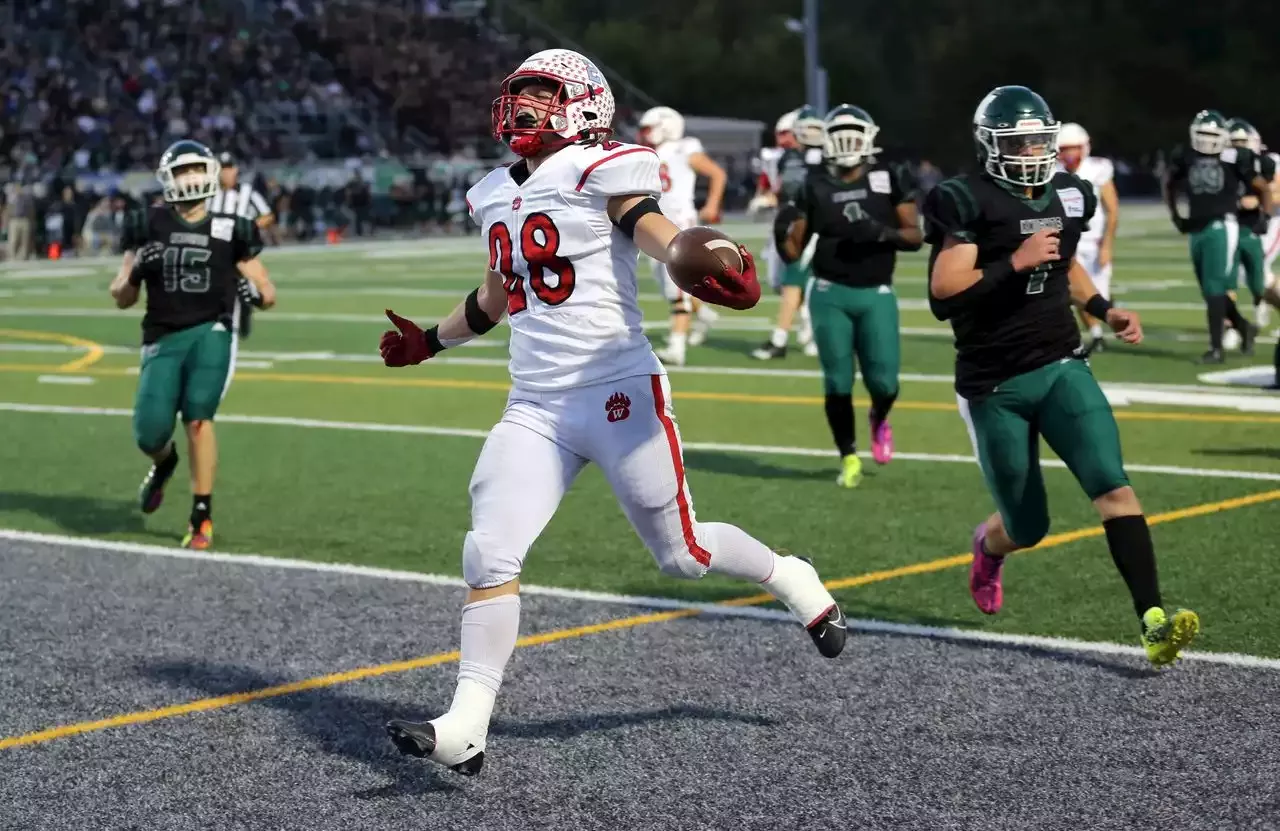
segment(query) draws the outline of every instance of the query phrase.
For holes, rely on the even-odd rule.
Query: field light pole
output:
[[[819,19],[818,0],[804,0],[802,21],[787,20],[788,29],[804,37],[806,102],[821,114],[825,114],[828,110],[827,93],[827,73],[820,63],[818,32]]]

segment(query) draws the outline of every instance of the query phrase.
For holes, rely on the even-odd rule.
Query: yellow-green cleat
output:
[[[862,462],[856,454],[850,454],[842,457],[842,467],[836,481],[840,487],[848,489],[856,488],[862,479]]]
[[[1170,619],[1160,607],[1152,607],[1143,614],[1142,622],[1143,632],[1141,639],[1149,660],[1154,667],[1164,667],[1173,664],[1181,657],[1183,648],[1190,644],[1200,631],[1200,623],[1198,615],[1193,611],[1185,609],[1176,609]]]

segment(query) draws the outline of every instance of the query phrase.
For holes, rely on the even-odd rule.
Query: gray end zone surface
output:
[[[1181,829],[1263,828],[1280,816],[1280,673],[1201,664],[1153,677],[1133,659],[886,636],[858,636],[835,663],[821,660],[798,627],[752,620],[697,617],[518,650],[507,675],[482,776],[468,780],[396,754],[380,727],[391,716],[425,717],[448,705],[455,668],[450,664],[0,752],[0,828],[292,829],[709,828],[1015,829],[1172,827]],[[0,737],[455,648],[459,590],[371,578],[0,542]],[[521,630],[538,632],[633,615],[635,608],[528,595]]]

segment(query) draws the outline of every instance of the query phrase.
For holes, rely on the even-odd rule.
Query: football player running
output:
[[[1073,174],[1092,186],[1097,202],[1097,210],[1087,229],[1082,232],[1075,257],[1089,275],[1098,293],[1107,300],[1111,299],[1112,264],[1114,247],[1119,220],[1119,202],[1114,180],[1114,166],[1110,160],[1092,155],[1089,135],[1081,125],[1071,122],[1062,124],[1058,140],[1058,156],[1060,169]],[[1102,322],[1080,309],[1079,314],[1089,332],[1088,352],[1093,353],[1104,349]]]
[[[671,107],[656,107],[645,112],[640,119],[639,143],[654,149],[660,161],[659,174],[662,190],[659,205],[665,215],[681,230],[703,223],[719,223],[727,177],[724,170],[704,152],[701,142],[696,137],[685,137],[685,119]],[[656,353],[665,364],[681,366],[685,364],[687,347],[701,345],[711,324],[719,317],[715,312],[681,290],[671,279],[663,262],[653,260],[655,276],[671,308],[669,332],[665,348]],[[701,211],[694,206],[697,176],[708,178],[708,197]]]
[[[1244,319],[1228,295],[1236,280],[1236,252],[1239,230],[1236,214],[1242,192],[1251,191],[1258,199],[1264,215],[1271,215],[1272,205],[1269,184],[1259,172],[1254,152],[1247,147],[1230,147],[1226,120],[1217,111],[1205,110],[1196,115],[1190,127],[1190,149],[1174,151],[1164,185],[1165,199],[1174,227],[1189,235],[1189,248],[1194,270],[1206,304],[1211,349],[1200,358],[1203,364],[1223,363],[1223,333],[1227,319],[1241,335],[1243,351],[1252,352],[1256,329]],[[1188,201],[1188,215],[1185,219],[1177,213],[1177,195],[1184,191]]]
[[[980,611],[994,615],[1002,607],[1002,567],[1007,554],[1036,545],[1048,531],[1050,518],[1038,455],[1039,436],[1060,456],[1099,511],[1111,555],[1131,594],[1147,656],[1156,667],[1172,663],[1199,631],[1199,617],[1189,609],[1165,613],[1160,594],[1152,539],[1141,506],[1125,473],[1115,416],[1084,358],[1072,305],[1107,323],[1124,343],[1139,343],[1143,332],[1137,314],[1114,306],[1099,293],[1075,256],[1082,233],[1096,212],[1097,199],[1091,186],[1073,174],[1055,170],[1059,126],[1042,97],[1022,85],[995,88],[979,104],[972,124],[982,173],[947,179],[928,194],[924,208],[932,251],[930,262],[930,303],[936,317],[950,321],[955,335],[957,400],[997,511],[974,529],[969,589]]]
[[[1241,197],[1236,214],[1239,236],[1236,252],[1237,268],[1233,268],[1233,275],[1241,275],[1251,294],[1258,326],[1266,324],[1264,309],[1268,308],[1264,300],[1267,278],[1265,243],[1271,223],[1271,212],[1264,212],[1257,194],[1247,193]],[[1270,185],[1277,175],[1275,160],[1271,154],[1264,154],[1260,135],[1250,123],[1241,118],[1231,118],[1227,125],[1232,148],[1249,150],[1254,156],[1256,173]]]
[[[504,415],[485,440],[470,485],[472,514],[462,553],[462,573],[470,588],[461,616],[461,654],[456,691],[448,711],[429,722],[390,721],[386,730],[402,753],[425,757],[465,774],[475,774],[482,765],[490,719],[505,667],[517,642],[520,612],[519,579],[526,554],[556,510],[562,496],[588,462],[598,463],[632,526],[665,574],[697,579],[709,571],[759,584],[793,611],[823,656],[834,657],[844,648],[845,618],[808,560],[779,554],[735,526],[695,519],[667,377],[642,330],[636,276],[638,251],[664,262],[679,228],[660,211],[660,159],[651,148],[609,141],[615,103],[603,74],[584,55],[554,48],[529,56],[503,83],[492,110],[494,135],[522,159],[490,173],[467,192],[468,209],[488,241],[490,259],[484,281],[452,313],[426,331],[388,310],[396,329],[384,333],[380,348],[385,363],[393,368],[419,363],[488,331],[505,315],[509,317],[512,389]],[[726,271],[716,283],[728,302],[739,291],[759,292],[751,256],[742,248],[743,271]]]
[[[193,503],[183,547],[206,550],[213,543],[211,501],[216,465],[216,445],[213,420],[233,374],[240,296],[264,310],[275,303],[275,290],[258,256],[263,246],[257,225],[249,219],[211,215],[207,202],[218,190],[219,163],[207,146],[185,139],[170,146],[161,157],[156,174],[163,189],[163,203],[127,215],[122,231],[123,259],[109,290],[118,308],[132,308],[146,286],[146,309],[142,322],[142,357],[133,417],[133,432],[138,448],[154,461],[139,490],[140,508],[150,514],[161,506],[166,485],[180,460],[172,435],[177,415],[181,414],[187,436]],[[253,284],[252,300],[241,284],[241,276]]]
[[[794,203],[810,171],[824,169],[824,123],[822,117],[813,107],[805,106],[796,111],[794,126],[794,145],[784,149],[778,160],[778,213],[775,221],[789,224],[797,215]],[[798,338],[806,355],[817,355],[817,346],[813,342],[808,309],[803,306],[805,286],[811,273],[809,266],[813,253],[810,248],[798,261],[783,261],[777,272],[776,286],[781,294],[778,316],[769,340],[753,351],[752,356],[760,360],[785,358],[790,330],[797,312],[801,315],[802,326]],[[782,255],[775,242],[775,252]]]
[[[794,263],[802,256],[812,235],[817,239],[811,262],[812,274],[806,292],[823,378],[826,417],[842,461],[837,483],[844,488],[855,488],[862,478],[862,464],[856,452],[853,397],[855,355],[872,402],[868,415],[874,460],[885,465],[893,458],[893,436],[888,417],[899,390],[900,349],[898,303],[891,286],[897,251],[917,251],[922,244],[914,184],[905,170],[876,161],[878,127],[866,110],[846,104],[834,108],[825,119],[825,168],[811,171],[793,201],[794,211],[778,216],[773,234],[784,261]]]

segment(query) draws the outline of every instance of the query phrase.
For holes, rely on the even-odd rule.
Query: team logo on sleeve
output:
[[[605,405],[607,420],[611,423],[622,421],[629,418],[631,402],[628,396],[620,392],[616,392],[608,398]]]

